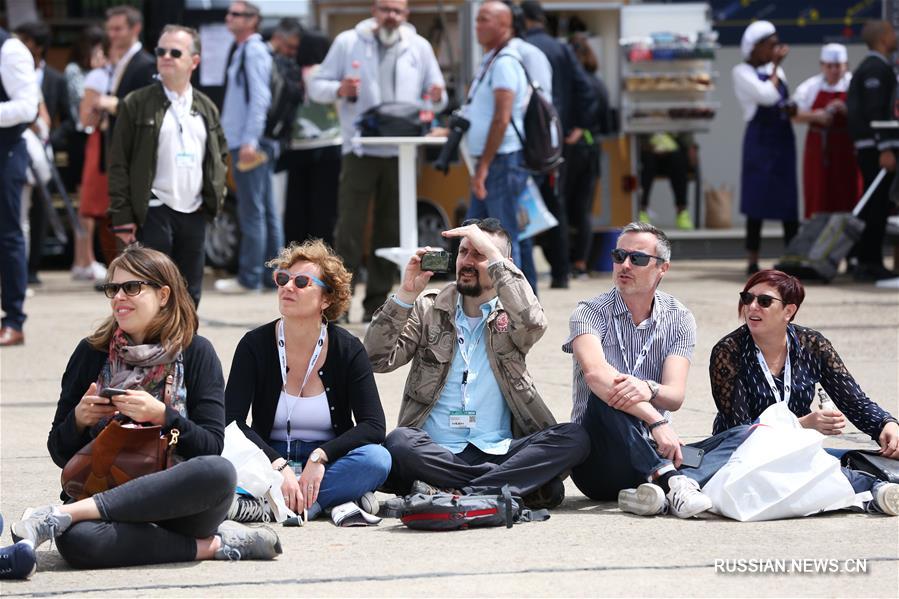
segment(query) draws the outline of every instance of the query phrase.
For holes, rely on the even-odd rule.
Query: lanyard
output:
[[[494,61],[498,59],[499,55],[507,45],[508,41],[494,50],[492,56],[486,60],[482,68],[476,77],[469,91],[465,104],[468,105],[473,101],[475,91],[482,81],[491,67]]]
[[[184,130],[181,118],[178,113],[174,101],[170,101],[169,109],[173,117],[178,131],[181,150],[185,153],[186,149],[184,139]],[[185,113],[190,117],[190,105]]]
[[[278,321],[277,330],[277,344],[282,380],[282,389],[286,395],[287,379],[287,362],[285,346],[284,325],[283,319]],[[310,360],[301,386],[298,393],[297,397],[301,396],[302,392],[312,373],[323,349],[323,345],[327,335],[327,326],[324,322],[321,326],[321,332]],[[288,454],[289,456],[291,437],[291,418],[293,409],[296,405],[298,399],[294,399],[289,408],[287,416]]]
[[[480,334],[469,344],[470,348],[466,354],[465,348],[466,344],[464,333],[460,326],[458,339],[459,347],[459,353],[465,365],[461,384],[462,402],[463,410],[467,410],[468,399],[467,390],[470,367],[470,363],[471,357],[478,345],[486,328],[486,322],[481,330]]]
[[[767,364],[760,348],[756,347],[756,353],[757,359],[765,377],[774,397],[777,402],[783,401],[789,403],[791,392],[791,369],[789,345],[789,338],[787,341],[785,362],[783,372],[784,393],[782,397],[775,383],[774,378]]]
[[[630,367],[627,355],[623,342],[623,338],[618,318],[612,318],[616,331],[617,339],[624,363],[628,373],[632,376],[636,376],[637,372],[641,366],[647,355],[650,347],[655,337],[656,333],[659,329],[659,323],[653,321],[653,329],[638,356],[633,368]]]

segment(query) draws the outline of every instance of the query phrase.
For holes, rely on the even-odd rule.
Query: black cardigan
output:
[[[167,432],[172,428],[177,428],[180,433],[175,453],[186,459],[202,455],[220,455],[224,445],[224,380],[220,361],[211,343],[203,337],[194,336],[192,343],[183,353],[186,394],[187,419],[171,407],[167,407],[163,431]],[[52,460],[62,468],[69,459],[91,440],[90,427],[79,433],[75,424],[75,408],[91,384],[96,381],[108,358],[108,353],[95,350],[84,338],[76,348],[69,361],[62,379],[62,389],[47,444]]]
[[[384,414],[368,356],[361,342],[354,335],[330,322],[328,328],[328,353],[318,374],[325,388],[335,438],[320,445],[332,462],[354,449],[367,444],[379,444],[384,441],[386,429]],[[236,348],[225,392],[227,424],[235,420],[245,435],[264,451],[271,461],[282,456],[268,445],[282,387],[280,364],[276,344],[276,320],[246,333]],[[252,406],[252,427],[245,424]]]

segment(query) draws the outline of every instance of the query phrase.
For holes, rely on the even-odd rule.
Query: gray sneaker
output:
[[[410,490],[410,494],[435,495],[441,492],[440,489],[420,480],[415,480],[412,484]]]
[[[881,482],[872,488],[874,509],[886,515],[895,516],[899,516],[899,484],[893,483]]]
[[[215,559],[235,561],[244,560],[270,560],[282,553],[282,548],[277,534],[267,526],[248,527],[233,521],[225,520],[219,527],[216,534],[221,538],[222,545],[215,553]]]
[[[72,523],[72,519],[70,515],[61,511],[57,506],[48,505],[43,507],[26,509],[22,516],[22,520],[11,525],[11,536],[15,542],[26,540],[30,541],[35,550],[45,542],[57,537],[67,530]]]
[[[371,515],[377,515],[380,507],[379,503],[374,493],[370,491],[361,496],[355,503],[359,506],[360,509]]]

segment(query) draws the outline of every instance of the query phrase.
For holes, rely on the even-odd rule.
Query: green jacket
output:
[[[164,116],[170,104],[160,83],[154,83],[127,95],[119,105],[113,136],[109,173],[110,216],[113,225],[135,224],[142,227],[146,219],[157,162],[157,143]],[[206,95],[194,88],[191,111],[200,115],[206,124],[207,138],[203,162],[202,206],[209,217],[214,217],[222,207],[226,188],[226,169],[227,145],[220,122],[219,111]]]

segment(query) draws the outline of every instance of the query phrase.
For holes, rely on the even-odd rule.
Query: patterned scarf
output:
[[[141,389],[154,396],[160,401],[164,401],[165,381],[171,373],[174,377],[173,395],[171,407],[187,418],[186,401],[186,389],[184,385],[183,359],[179,348],[167,350],[160,344],[148,344],[134,345],[121,328],[115,331],[109,345],[108,359],[98,378],[98,388],[112,387],[127,389]]]

